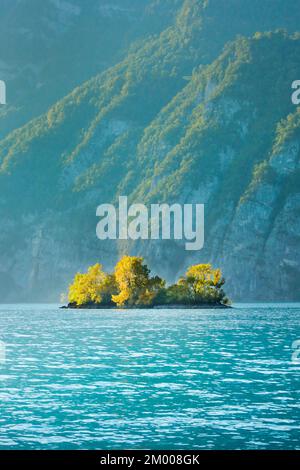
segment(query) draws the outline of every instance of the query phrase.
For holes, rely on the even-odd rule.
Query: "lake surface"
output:
[[[0,340],[5,343],[6,359],[0,365],[0,449],[249,449],[300,449],[300,364],[292,360],[292,343],[300,337],[300,304],[249,305],[243,304],[231,310],[93,311],[60,310],[54,305],[0,305]]]

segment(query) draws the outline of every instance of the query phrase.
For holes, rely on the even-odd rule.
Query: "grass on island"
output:
[[[88,269],[87,273],[76,273],[73,283],[69,286],[68,299],[70,308],[147,308],[169,306],[229,306],[230,302],[223,289],[225,281],[220,269],[215,269],[209,264],[200,264],[189,267],[184,277],[180,278],[174,285],[167,286],[166,281],[158,276],[150,277],[150,271],[142,257],[123,256],[115,267],[113,274],[104,273],[102,266],[98,263]]]

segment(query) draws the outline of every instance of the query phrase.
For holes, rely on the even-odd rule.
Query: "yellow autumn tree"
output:
[[[139,257],[124,256],[117,264],[115,268],[115,277],[119,292],[118,294],[112,296],[112,300],[116,303],[118,307],[131,306],[148,306],[152,305],[154,300],[160,289],[164,286],[164,282],[158,277],[150,278],[150,271],[147,266],[143,262],[143,258]]]
[[[158,277],[150,277],[150,271],[141,257],[124,256],[117,264],[113,274],[108,274],[103,271],[101,264],[96,264],[88,269],[87,273],[77,273],[69,289],[68,299],[70,307],[99,306],[137,307],[137,308],[168,304],[181,305],[215,304],[220,305],[230,303],[223,290],[223,286],[225,282],[220,269],[215,269],[209,264],[199,264],[189,267],[184,277],[180,278],[177,283],[166,288],[165,281]]]
[[[88,269],[88,272],[83,274],[79,273],[76,274],[73,282],[69,287],[69,292],[68,297],[69,303],[79,306],[87,305],[92,303],[95,304],[100,304],[109,305],[111,302],[111,296],[117,292],[116,284],[114,276],[106,273],[102,270],[102,266],[98,263]]]
[[[166,289],[165,298],[167,304],[181,304],[186,305],[213,304],[227,304],[229,302],[222,288],[225,282],[220,269],[215,269],[209,264],[199,264],[189,267],[184,277],[180,278],[178,282]]]
[[[186,277],[180,282],[186,283],[191,293],[192,302],[193,301],[197,303],[202,302],[208,302],[227,303],[228,301],[222,289],[225,281],[219,268],[215,269],[209,264],[197,264],[199,265],[194,265],[189,268],[186,273]]]

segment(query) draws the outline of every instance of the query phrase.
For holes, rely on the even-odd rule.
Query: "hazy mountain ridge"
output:
[[[88,0],[11,0],[1,6],[0,50],[0,78],[7,82],[7,107],[0,109],[0,137],[46,111],[52,104],[86,80],[116,63],[124,57],[132,44],[162,30],[170,24],[181,0],[158,2],[151,0]]]
[[[285,33],[257,34],[251,39],[241,38],[229,43],[238,33],[285,27],[293,31],[300,15],[293,1],[288,8],[278,1],[278,10],[270,7],[270,2],[223,2],[190,0],[185,2],[172,26],[134,47],[123,61],[87,82],[50,108],[48,112],[0,141],[0,203],[3,225],[1,236],[3,292],[15,295],[16,285],[21,283],[20,298],[44,298],[53,299],[74,273],[101,257],[108,268],[113,265],[120,249],[146,253],[149,264],[171,280],[184,270],[186,265],[198,260],[211,261],[222,266],[235,299],[299,299],[299,290],[295,280],[299,274],[299,248],[298,223],[299,199],[299,114],[291,103],[291,82],[300,76],[297,60],[300,50],[299,35],[290,36]],[[95,237],[95,211],[98,204],[117,200],[119,194],[126,194],[137,202],[197,202],[206,204],[206,248],[199,253],[186,253],[181,244],[155,242],[117,247],[111,242],[101,244]],[[152,8],[160,8],[161,2],[152,2]]]

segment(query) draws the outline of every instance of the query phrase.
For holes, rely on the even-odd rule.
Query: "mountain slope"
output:
[[[222,266],[227,276],[229,288],[235,298],[250,299],[280,299],[299,298],[299,288],[295,286],[299,273],[299,258],[296,254],[299,249],[298,221],[299,155],[299,116],[290,100],[290,87],[294,77],[300,75],[300,66],[296,63],[300,52],[299,39],[279,34],[256,35],[252,41],[240,39],[226,49],[223,55],[203,72],[195,73],[190,83],[162,112],[146,130],[138,146],[134,163],[136,171],[132,178],[133,184],[125,190],[126,195],[133,191],[132,199],[145,201],[202,202],[206,204],[206,245],[200,256],[203,261],[209,259]],[[148,254],[159,252],[154,265],[165,265],[170,274],[169,260],[181,259],[184,266],[199,259],[198,253],[188,257],[183,248],[175,246],[164,263],[165,251],[150,246]],[[271,154],[271,167],[277,165],[276,171],[286,177],[277,177],[271,186],[258,185],[258,202],[247,202],[259,173],[263,173]],[[143,170],[144,176],[139,186],[134,189],[134,183]],[[292,188],[293,197],[286,188]]]
[[[124,57],[131,45],[161,31],[171,23],[181,0],[158,2],[151,0],[82,0],[11,0],[1,6],[0,50],[0,78],[7,82],[8,104],[5,108],[0,108],[0,137],[44,112],[59,99],[63,97],[79,84],[116,63]]]
[[[235,299],[288,299],[299,294],[294,286],[299,267],[298,259],[293,259],[300,244],[297,236],[298,134],[298,116],[290,100],[292,80],[300,76],[298,61],[300,49],[299,35],[291,36],[283,32],[260,34],[226,43],[241,29],[251,33],[266,26],[284,26],[294,29],[300,9],[292,16],[278,1],[279,12],[270,8],[270,2],[220,2],[203,2],[185,1],[172,26],[134,47],[123,61],[77,88],[43,115],[0,141],[0,209],[3,228],[0,235],[2,283],[2,297],[25,299],[54,300],[75,272],[100,258],[108,269],[113,265],[120,249],[145,253],[152,267],[171,280],[192,262],[202,260],[218,263],[223,267],[231,293]],[[206,204],[206,241],[204,250],[199,253],[186,252],[181,244],[155,242],[125,246],[109,242],[101,243],[95,238],[96,208],[100,203],[115,201],[121,193],[138,202],[197,202]],[[278,177],[265,189],[274,160],[278,162],[279,174],[285,172],[291,151],[296,163],[287,179]],[[293,185],[293,199],[284,189]],[[290,253],[281,248],[285,243]]]

